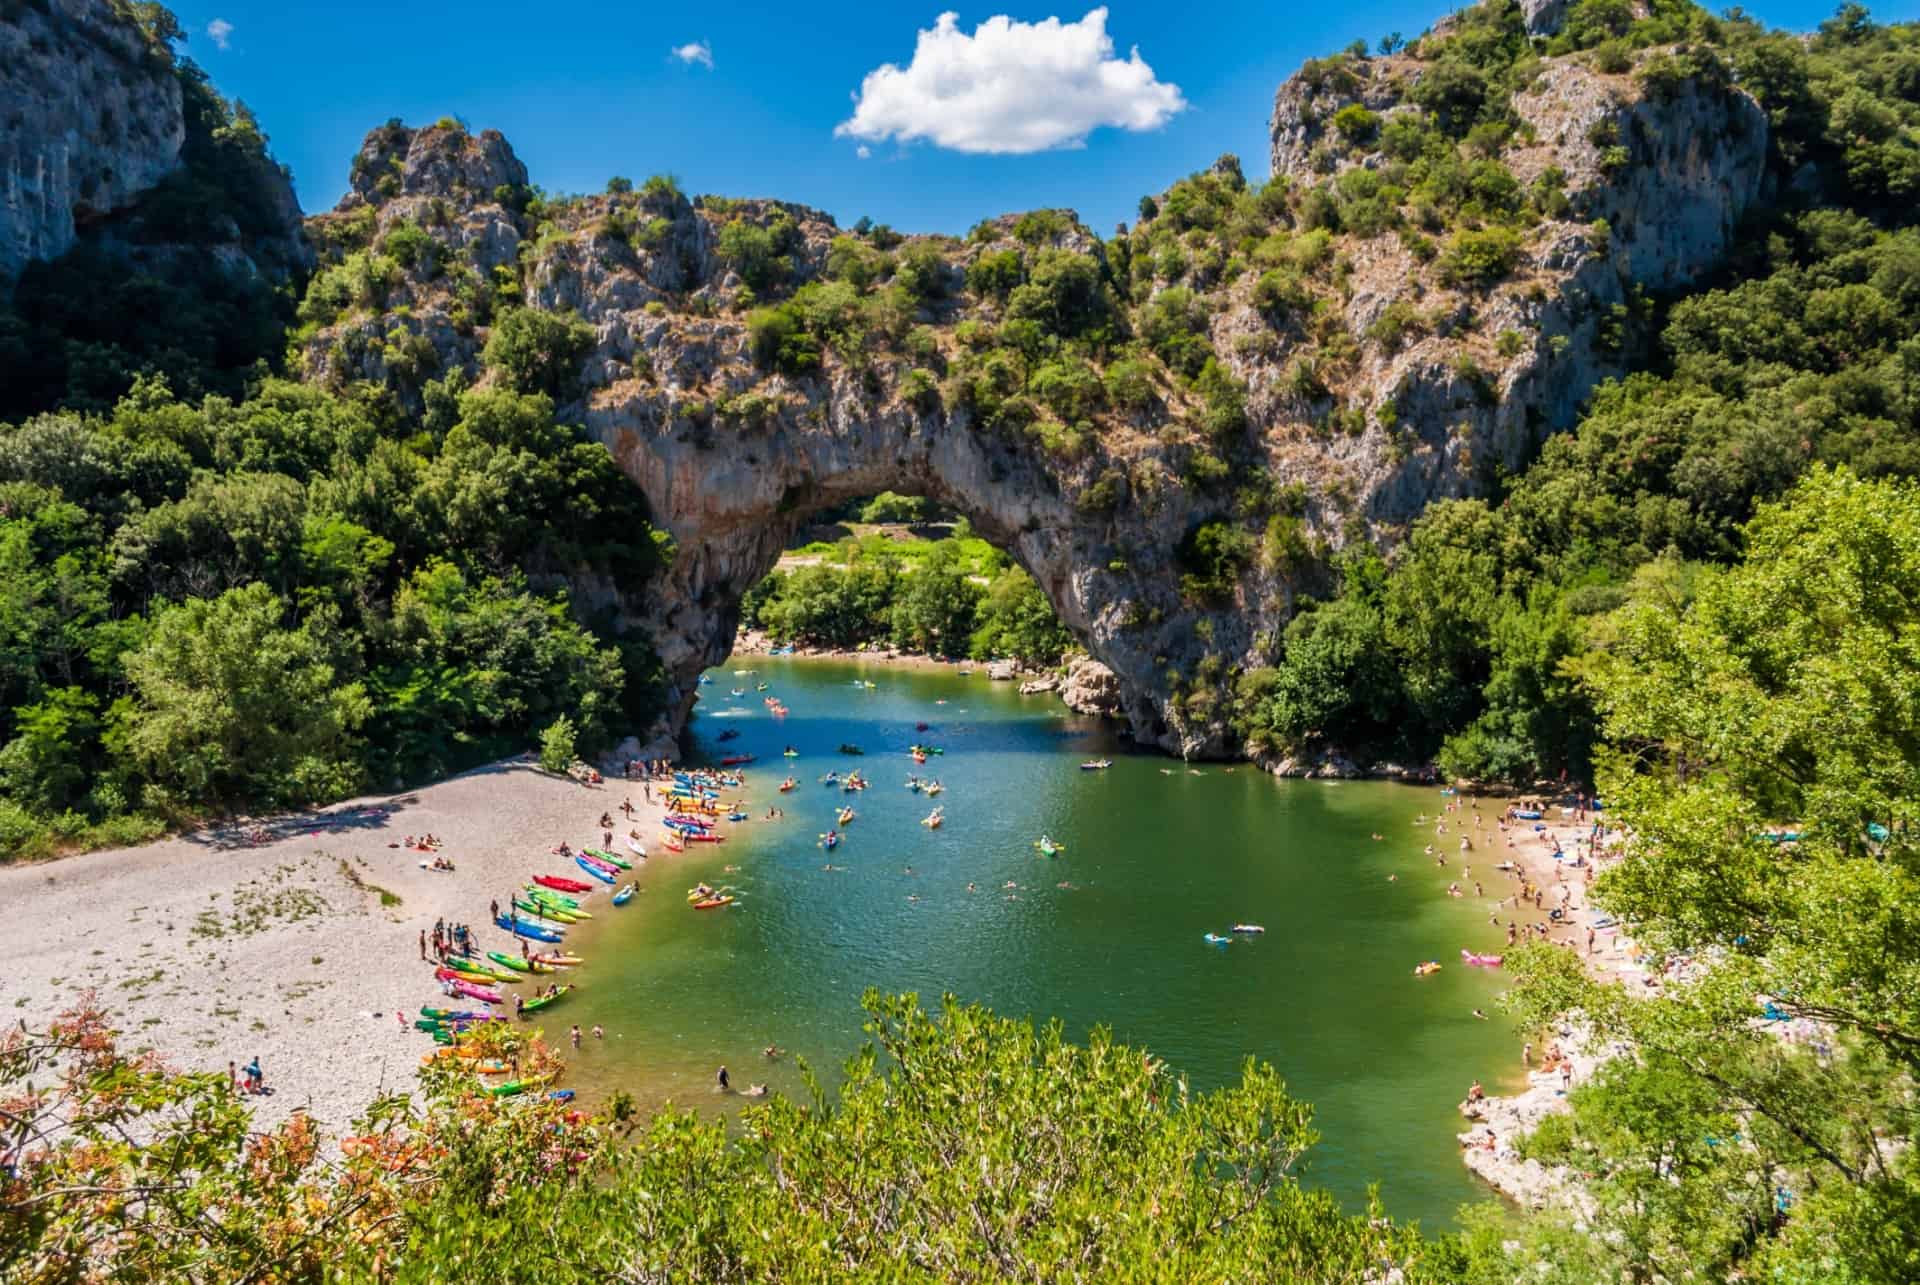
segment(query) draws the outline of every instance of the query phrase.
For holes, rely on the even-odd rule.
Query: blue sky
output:
[[[1110,0],[1104,26],[1112,55],[1089,51],[1098,34],[1091,3],[957,6],[953,33],[916,62],[918,32],[936,28],[941,4],[776,5],[742,1],[621,6],[594,0],[438,5],[342,0],[318,6],[251,0],[175,4],[193,56],[227,95],[245,100],[259,116],[309,212],[330,207],[344,190],[349,162],[365,132],[393,115],[417,124],[449,114],[504,132],[538,183],[552,192],[599,191],[609,176],[673,172],[689,192],[786,198],[825,209],[846,224],[865,214],[906,231],[962,232],[981,217],[1042,206],[1070,206],[1101,233],[1133,217],[1138,198],[1232,150],[1252,177],[1267,172],[1266,123],[1275,86],[1304,59],[1396,30],[1412,37],[1444,10],[1439,4],[1376,0],[1302,6],[1210,0],[1152,4]],[[1807,30],[1833,11],[1826,0],[1761,0],[1746,9],[1775,25]],[[888,62],[912,71],[871,84],[856,118],[855,97],[867,75]],[[1057,16],[1062,28],[1018,26],[974,37],[997,14],[1028,25]],[[1037,147],[1082,132],[1085,145],[1024,152],[984,149]],[[1878,7],[1882,20],[1914,17],[1918,4]]]

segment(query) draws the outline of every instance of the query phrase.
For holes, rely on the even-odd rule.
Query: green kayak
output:
[[[582,850],[588,855],[609,863],[623,870],[632,870],[631,863],[623,859],[613,852],[604,849],[586,848]]]
[[[579,919],[589,919],[593,917],[591,913],[574,905],[568,905],[550,898],[533,895],[534,904],[551,908],[557,913],[570,916]]]
[[[556,907],[548,906],[538,903],[515,899],[512,904],[515,910],[534,918],[542,918],[564,924],[576,922],[571,914]]]
[[[523,973],[532,972],[532,966],[528,961],[508,955],[502,952],[489,951],[486,956],[492,961],[509,969]]]
[[[525,1012],[532,1012],[544,1007],[566,996],[574,988],[570,984],[559,987],[555,993],[541,995],[527,1001],[521,1011]]]
[[[538,1087],[545,1081],[537,1079],[528,1079],[514,1080],[486,1088],[486,1092],[493,1096],[500,1097],[514,1096]]]
[[[536,900],[545,900],[568,909],[579,909],[581,905],[576,899],[535,885],[527,885],[522,890],[525,895]]]

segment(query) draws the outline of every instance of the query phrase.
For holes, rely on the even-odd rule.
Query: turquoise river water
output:
[[[713,1087],[723,1062],[737,1083],[801,1091],[792,1057],[770,1064],[759,1052],[771,1042],[807,1059],[829,1080],[861,1042],[863,989],[918,990],[930,1005],[945,990],[1011,1015],[1060,1018],[1074,1037],[1099,1023],[1164,1058],[1201,1089],[1235,1081],[1248,1054],[1274,1064],[1296,1096],[1314,1104],[1322,1138],[1307,1173],[1357,1210],[1375,1181],[1394,1216],[1443,1226],[1461,1204],[1488,1195],[1459,1162],[1455,1105],[1476,1076],[1493,1090],[1518,1078],[1517,1042],[1501,1020],[1479,1021],[1503,985],[1499,972],[1458,966],[1459,949],[1494,947],[1488,904],[1444,895],[1450,875],[1421,854],[1430,834],[1414,818],[1438,811],[1437,791],[1385,783],[1279,781],[1248,766],[1186,765],[1125,751],[1102,724],[1066,715],[1057,701],[950,669],[750,657],[713,671],[692,726],[696,762],[734,751],[755,754],[745,793],[756,819],[728,828],[729,842],[664,852],[635,867],[641,893],[622,910],[595,898],[596,919],[568,936],[589,959],[580,993],[545,1022],[551,1036],[601,1023],[607,1034],[571,1057],[572,1081],[591,1094],[624,1087],[645,1105],[734,1106]],[[736,907],[693,912],[685,891],[701,879],[737,890]],[[824,773],[858,767],[874,784],[856,796],[819,783]],[[1239,921],[1265,925],[1265,935],[1216,948],[1202,939]],[[859,813],[831,855],[816,843],[845,802]],[[947,789],[932,802],[904,787],[908,776],[936,777]],[[945,750],[917,768],[906,751],[918,739]],[[1034,849],[1043,832],[1067,846],[1054,860]],[[1414,978],[1413,965],[1431,957],[1447,965],[1435,977]],[[1107,772],[1079,771],[1079,762],[1104,754],[1117,760]],[[941,829],[919,824],[936,802],[947,810]],[[792,711],[776,720],[762,702],[771,693]],[[784,796],[775,787],[790,771],[802,784]],[[859,759],[836,752],[843,741],[865,748]]]

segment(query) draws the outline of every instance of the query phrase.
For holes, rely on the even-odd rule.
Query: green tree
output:
[[[911,573],[903,577],[901,590],[891,609],[891,633],[895,645],[937,656],[961,655],[974,628],[981,590],[971,582],[952,542],[938,542]]]
[[[970,654],[974,659],[1013,658],[1030,667],[1055,665],[1074,643],[1074,637],[1054,612],[1052,605],[1033,577],[1017,565],[1004,570],[989,583],[978,608],[978,625],[969,643]]]
[[[1824,1191],[1813,1216],[1845,1231],[1833,1241],[1793,1233],[1763,1250],[1768,1269],[1779,1279],[1893,1280],[1920,1258],[1920,1239],[1910,1218],[1920,1174],[1881,1139],[1904,1128],[1920,1068],[1920,841],[1920,715],[1907,695],[1920,688],[1920,660],[1908,641],[1920,619],[1910,586],[1920,582],[1920,490],[1817,469],[1781,504],[1763,506],[1746,531],[1747,561],[1704,584],[1688,608],[1648,601],[1628,611],[1613,650],[1591,677],[1615,753],[1600,777],[1610,814],[1629,834],[1629,858],[1595,884],[1595,897],[1658,956],[1683,954],[1695,961],[1693,981],[1642,998],[1588,982],[1564,952],[1542,949],[1518,959],[1522,1013],[1533,1019],[1578,1006],[1604,1037],[1623,1039],[1634,1053],[1590,1111],[1576,1111],[1577,1135],[1606,1174],[1599,1241],[1632,1274],[1731,1273],[1773,1224],[1774,1190]],[[1820,1023],[1831,1054],[1777,1039],[1761,1012]],[[1699,1139],[1739,1129],[1740,1147],[1709,1149]]]
[[[147,640],[124,659],[132,696],[113,710],[108,750],[121,754],[177,806],[289,805],[344,796],[360,780],[357,733],[372,711],[361,683],[344,680],[337,661],[338,641],[318,613],[295,629],[286,626],[287,605],[266,585],[257,582],[210,599],[194,599],[158,612]]]
[[[574,722],[566,715],[561,714],[541,732],[539,747],[539,761],[543,769],[556,774],[563,773],[570,769],[576,758]]]
[[[547,312],[536,308],[515,308],[495,323],[482,354],[484,364],[504,374],[513,388],[522,393],[542,393],[561,403],[573,394],[580,360],[593,343],[593,328],[574,315]]]

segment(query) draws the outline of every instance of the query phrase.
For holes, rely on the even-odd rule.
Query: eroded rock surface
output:
[[[915,272],[913,292],[854,294],[869,341],[825,344],[816,369],[782,374],[752,348],[751,310],[824,278],[841,230],[823,213],[776,201],[689,200],[665,184],[552,203],[533,199],[506,140],[448,122],[418,131],[392,124],[368,136],[348,199],[312,226],[335,260],[425,236],[439,249],[386,262],[379,306],[342,307],[303,338],[309,377],[383,382],[415,404],[431,378],[493,378],[477,362],[491,323],[513,303],[576,316],[591,329],[568,406],[643,491],[678,552],[662,584],[612,588],[626,621],[652,628],[684,719],[699,671],[728,654],[744,595],[815,513],[881,489],[927,495],[956,509],[1027,568],[1109,677],[1085,682],[1087,705],[1125,716],[1139,741],[1192,757],[1235,753],[1228,715],[1235,676],[1272,662],[1306,563],[1359,538],[1389,544],[1433,500],[1476,493],[1497,466],[1522,468],[1547,434],[1569,427],[1594,383],[1622,371],[1621,312],[1638,286],[1672,287],[1712,269],[1761,183],[1767,136],[1764,115],[1738,89],[1690,83],[1650,97],[1633,78],[1550,59],[1515,107],[1528,125],[1502,158],[1522,185],[1557,169],[1566,201],[1524,227],[1514,269],[1493,285],[1452,284],[1394,234],[1340,239],[1341,271],[1315,283],[1314,337],[1260,308],[1252,272],[1205,277],[1204,338],[1245,392],[1245,419],[1224,439],[1205,436],[1198,384],[1157,369],[1147,398],[1078,426],[1047,411],[1022,423],[988,418],[952,376],[1013,313],[1005,297],[966,288],[967,272],[989,255],[1067,252],[1095,265],[1134,322],[1169,286],[1067,214],[983,222],[969,238],[916,238],[884,248],[894,283]],[[1299,185],[1384,162],[1362,142],[1333,140],[1327,121],[1352,102],[1391,120],[1423,64],[1398,56],[1291,81],[1279,91],[1273,125],[1274,169]],[[1254,550],[1226,584],[1195,580],[1189,546],[1204,525],[1237,529]],[[780,254],[777,278],[752,289],[753,268],[722,244],[740,226],[768,231]],[[1304,380],[1298,365],[1309,341],[1347,354]],[[1383,339],[1381,316],[1417,302],[1421,326]],[[1340,773],[1346,765],[1321,761],[1295,770]]]

